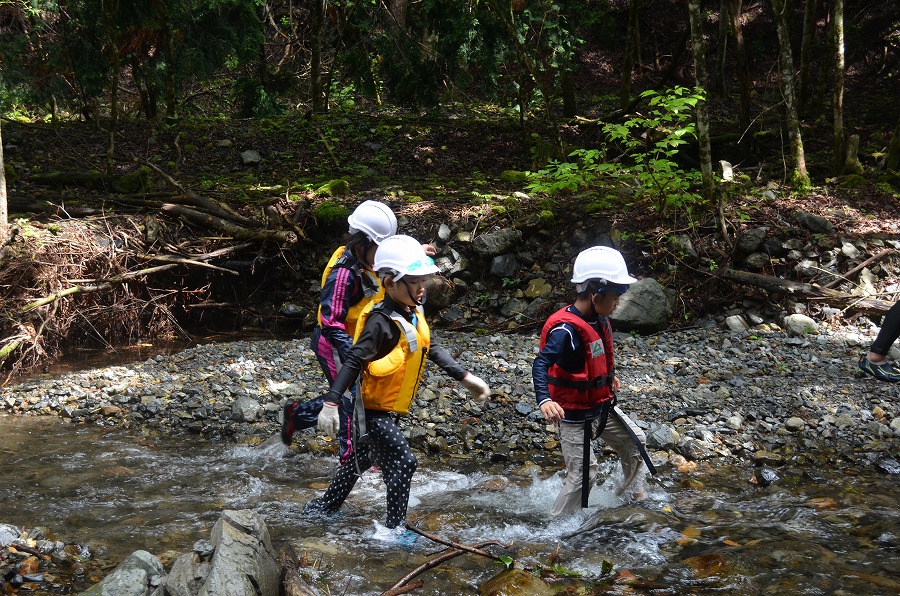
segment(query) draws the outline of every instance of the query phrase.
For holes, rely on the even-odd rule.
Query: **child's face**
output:
[[[411,307],[415,307],[424,299],[426,281],[428,276],[417,276],[407,275],[398,280],[391,278],[385,279],[385,291],[396,303]]]
[[[592,300],[595,312],[600,316],[607,317],[614,311],[622,295],[611,291],[601,293],[597,293],[592,296]]]

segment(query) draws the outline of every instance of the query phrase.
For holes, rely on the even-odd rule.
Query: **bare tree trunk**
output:
[[[9,233],[8,218],[8,210],[7,191],[5,173],[5,165],[3,152],[2,133],[0,129],[0,246],[2,246],[8,237]]]
[[[900,176],[900,117],[893,132],[889,146],[885,163],[885,167],[890,175],[895,176]]]
[[[110,114],[108,136],[107,157],[107,175],[112,177],[114,173],[115,151],[115,136],[117,127],[120,56],[117,39],[118,33],[119,1],[115,0],[109,4],[105,17],[108,21],[106,41],[111,64]]]
[[[809,59],[816,23],[816,14],[817,0],[807,0],[804,13],[803,31],[800,52],[799,76],[798,87],[798,95],[799,105],[803,107],[808,105],[809,95],[808,83],[809,79]]]
[[[177,104],[175,86],[175,72],[173,38],[171,18],[167,3],[160,0],[153,0],[153,6],[160,16],[161,26],[161,30],[163,37],[163,49],[165,57],[165,71],[164,75],[165,83],[165,92],[166,116],[170,118],[176,116]],[[154,117],[157,112],[157,108],[155,107],[156,99],[152,98],[154,105],[153,109]]]
[[[625,109],[630,103],[632,75],[634,70],[635,56],[640,52],[639,35],[639,23],[638,14],[640,0],[630,0],[629,5],[629,15],[625,54],[625,61],[623,66],[622,83],[620,91],[620,107]]]
[[[717,49],[716,88],[717,92],[720,97],[724,97],[727,91],[726,80],[726,64],[729,34],[729,25],[730,21],[727,17],[729,9],[729,0],[720,0],[718,43]]]
[[[799,189],[807,188],[810,182],[805,163],[805,157],[800,129],[799,119],[793,79],[793,62],[788,25],[786,19],[786,0],[770,0],[774,12],[779,42],[779,64],[781,72],[781,86],[784,100],[790,147],[790,170],[789,179],[792,186]]]
[[[565,116],[570,119],[576,117],[577,113],[577,104],[574,80],[571,64],[565,67],[561,74],[560,86],[563,102],[563,112]]]
[[[321,62],[322,50],[322,30],[324,23],[324,0],[312,0],[310,11],[310,43],[311,47],[310,70],[310,83],[311,109],[313,113],[323,113],[327,111],[327,107],[323,91]]]
[[[731,34],[734,39],[734,50],[737,66],[737,73],[739,82],[740,96],[739,119],[742,129],[748,128],[750,124],[750,114],[751,82],[749,65],[744,42],[741,18],[742,10],[742,0],[730,0],[729,12]]]
[[[835,59],[834,72],[833,106],[834,120],[833,132],[834,136],[834,170],[837,175],[841,173],[845,163],[846,140],[843,119],[843,105],[845,58],[844,51],[843,0],[834,0],[833,11],[833,29],[834,55]]]
[[[389,0],[387,7],[394,23],[399,28],[404,29],[407,18],[408,10],[408,0]]]
[[[707,101],[703,99],[696,104],[700,164],[702,181],[702,194],[707,203],[712,203],[714,191],[712,172],[708,110]],[[703,34],[700,0],[688,0],[688,7],[690,18],[691,36],[694,62],[695,86],[704,92],[704,98],[707,96],[707,72],[705,63],[706,55],[706,46]]]

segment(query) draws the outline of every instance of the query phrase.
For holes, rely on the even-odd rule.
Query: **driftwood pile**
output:
[[[62,347],[125,345],[150,336],[157,339],[185,337],[173,309],[200,309],[211,306],[211,284],[203,276],[233,277],[239,272],[219,265],[225,259],[253,262],[263,255],[284,258],[304,235],[303,226],[309,224],[305,205],[286,204],[258,207],[259,218],[238,213],[223,203],[186,190],[160,170],[152,168],[176,189],[175,193],[110,194],[92,207],[67,208],[63,200],[13,200],[11,211],[42,213],[42,218],[13,223],[10,237],[0,248],[0,365],[7,380],[58,355]]]

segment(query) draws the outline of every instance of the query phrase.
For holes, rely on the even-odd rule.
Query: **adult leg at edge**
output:
[[[869,350],[870,354],[874,353],[881,356],[887,356],[890,352],[891,347],[900,335],[900,300],[890,308],[883,321],[879,332]]]

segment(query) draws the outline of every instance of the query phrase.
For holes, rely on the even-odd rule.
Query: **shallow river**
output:
[[[523,474],[522,463],[493,465],[475,459],[449,458],[439,461],[422,457],[413,484],[410,513],[420,526],[465,544],[495,539],[512,546],[488,550],[514,558],[518,567],[548,568],[557,550],[561,566],[579,577],[559,582],[593,586],[590,593],[637,594],[895,594],[900,593],[900,512],[897,479],[866,470],[778,469],[781,481],[765,489],[750,482],[752,468],[715,463],[685,474],[663,465],[645,502],[625,505],[614,496],[610,481],[593,491],[589,510],[565,521],[551,521],[546,514],[562,481],[558,475]],[[337,520],[326,521],[300,517],[302,506],[327,486],[335,458],[290,452],[275,440],[256,447],[215,444],[194,437],[160,438],[123,431],[71,425],[56,418],[0,418],[0,522],[49,528],[57,539],[85,544],[117,561],[135,550],[188,552],[196,540],[207,538],[222,509],[254,509],[264,517],[277,549],[286,540],[310,560],[306,575],[327,582],[331,594],[365,595],[381,593],[441,548],[422,537],[411,553],[385,543],[378,521],[384,518],[384,493],[377,473],[369,471],[358,484]],[[496,562],[465,554],[419,576],[426,585],[415,594],[477,594],[477,586],[501,570]],[[608,463],[602,473],[615,479],[617,467]],[[604,574],[604,561],[612,562],[612,574]]]

